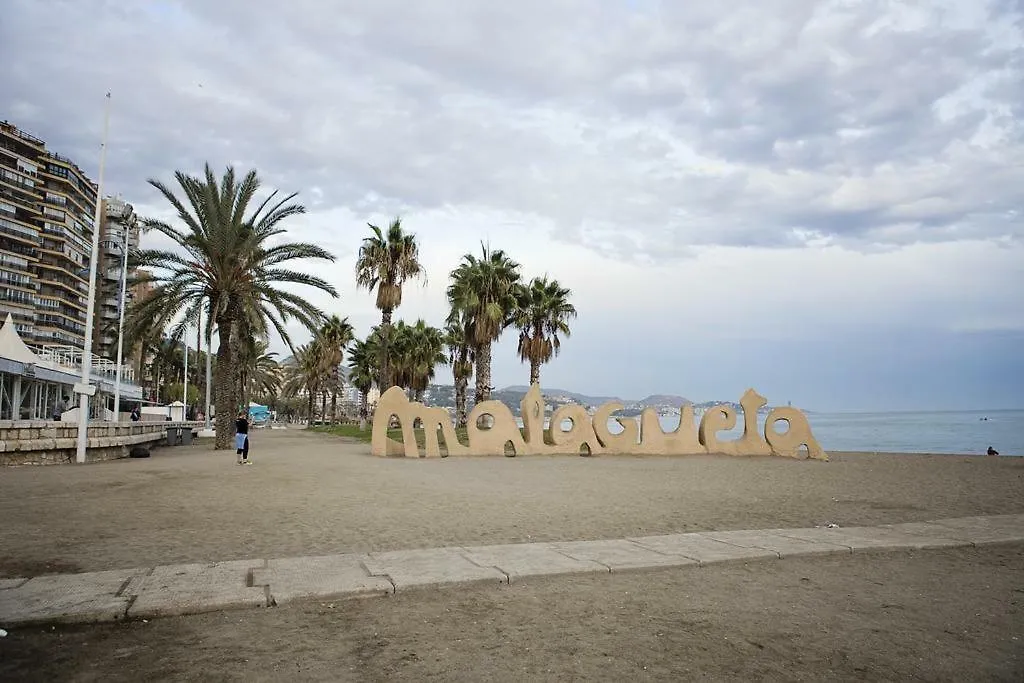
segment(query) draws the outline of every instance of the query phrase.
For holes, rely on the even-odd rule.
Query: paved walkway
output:
[[[959,518],[868,527],[715,531],[606,540],[459,547],[262,560],[238,560],[205,564],[189,564],[0,580],[0,627],[57,622],[94,622],[198,613],[232,608],[272,606],[303,599],[332,599],[369,595],[383,595],[412,588],[480,582],[513,583],[527,577],[586,572],[608,572],[779,559],[791,556],[952,547],[1024,542],[1024,514]]]

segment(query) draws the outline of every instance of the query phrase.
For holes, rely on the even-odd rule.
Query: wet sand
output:
[[[207,444],[161,449],[151,458],[72,466],[6,468],[0,471],[0,577],[249,558],[266,558],[469,544],[613,538],[685,531],[810,526],[825,524],[869,525],[972,515],[1024,513],[1024,459],[939,455],[833,454],[830,462],[715,456],[579,456],[481,457],[409,460],[372,458],[367,445],[300,430],[259,431],[252,435],[254,466],[236,466],[233,451],[214,452]]]

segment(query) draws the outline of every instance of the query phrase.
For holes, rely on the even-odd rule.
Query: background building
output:
[[[72,160],[47,150],[43,141],[5,121],[0,122],[0,319],[6,322],[0,330],[0,419],[49,419],[58,394],[69,394],[82,366],[88,291],[88,279],[98,189]],[[129,244],[138,245],[138,231],[131,206],[118,199],[111,199],[108,206],[97,278],[95,347],[100,353],[91,356],[92,380],[98,389],[98,400],[90,402],[93,417],[110,418],[117,371],[115,363],[122,249],[125,231],[129,230]],[[126,401],[142,399],[141,388],[134,383],[134,371],[126,363],[121,374],[121,394]],[[106,322],[114,320],[108,335]]]
[[[127,233],[127,246],[129,251],[138,248],[140,237],[140,225],[132,205],[119,198],[106,197],[103,201],[103,209],[101,219],[100,265],[97,276],[96,326],[94,336],[93,353],[102,357],[116,360],[121,300],[121,286],[123,273],[125,237]],[[125,295],[126,303],[132,301],[136,293],[136,287],[129,287]],[[124,348],[126,358],[130,356],[132,349]]]
[[[11,314],[18,333],[26,342],[42,346],[83,346],[88,288],[87,282],[97,189],[76,164],[67,158],[46,150],[43,141],[6,122],[0,122],[0,314]]]

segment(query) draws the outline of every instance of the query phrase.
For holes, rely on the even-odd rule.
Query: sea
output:
[[[1024,456],[1024,410],[994,410],[988,411],[884,412],[875,413],[857,412],[806,412],[812,432],[825,451],[844,451],[953,454],[985,454],[990,445],[1002,455]],[[664,431],[673,431],[678,425],[679,416],[669,415],[658,418]],[[719,432],[719,439],[733,439],[741,436],[743,419],[740,413],[735,430]],[[613,433],[621,432],[620,426],[610,419],[608,429]],[[766,413],[759,415],[759,430],[763,433]],[[785,423],[779,423],[779,431],[785,431]],[[572,424],[567,422],[562,427],[567,430]]]

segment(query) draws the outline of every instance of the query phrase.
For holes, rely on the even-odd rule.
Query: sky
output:
[[[636,399],[652,393],[678,394],[694,400],[736,400],[751,386],[770,400],[814,410],[1024,409],[1024,2],[1020,0],[764,0],[717,4],[638,0],[522,0],[514,4],[471,0],[340,2],[245,0],[5,0],[0,40],[0,116],[31,132],[97,177],[105,92],[113,94],[104,194],[119,194],[145,216],[170,217],[148,178],[171,182],[174,170],[198,173],[204,164],[259,170],[266,187],[296,193],[309,212],[289,223],[290,237],[326,246],[338,260],[308,267],[338,288],[338,300],[307,289],[309,300],[352,321],[361,336],[380,318],[371,295],[355,288],[354,260],[368,223],[384,224],[398,214],[421,243],[427,283],[407,285],[397,319],[442,324],[448,274],[464,254],[487,242],[518,261],[526,278],[547,274],[571,289],[579,315],[559,357],[541,370],[541,386]],[[516,356],[516,333],[507,331],[494,350],[493,385],[526,384],[530,371]],[[450,370],[438,368],[438,382],[450,383]],[[143,245],[166,246],[150,234]]]

